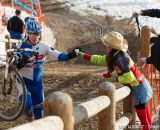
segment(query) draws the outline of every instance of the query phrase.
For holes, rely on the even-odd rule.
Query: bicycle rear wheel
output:
[[[6,80],[5,78],[4,80],[4,75],[5,69],[1,69],[0,80],[0,120],[7,121],[11,121],[15,120],[21,115],[25,108],[26,100],[26,87],[23,79],[20,74],[19,74],[17,70],[11,70],[8,75]],[[21,91],[22,97],[23,97],[21,103],[20,102],[19,98],[18,91]],[[18,88],[17,87],[17,82],[19,83]]]

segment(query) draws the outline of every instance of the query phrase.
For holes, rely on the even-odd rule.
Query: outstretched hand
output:
[[[73,50],[68,53],[69,59],[75,58],[77,56],[77,52],[81,52],[83,50],[79,47],[75,47],[77,48],[71,49]]]
[[[133,12],[132,16],[135,17],[137,17],[141,15],[142,13],[142,11],[138,11],[140,12]]]
[[[140,60],[142,63],[146,63],[146,58],[141,58]]]
[[[78,47],[74,49],[74,51],[76,54],[78,56],[82,58],[84,54],[81,48],[79,47]]]
[[[117,81],[117,76],[111,76],[107,78],[105,78],[105,81],[109,82],[113,82],[112,83]]]
[[[84,51],[79,47],[75,47],[77,48],[74,48],[75,53],[82,52]]]

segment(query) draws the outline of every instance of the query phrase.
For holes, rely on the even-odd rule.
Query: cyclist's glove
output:
[[[73,50],[68,53],[69,59],[75,58],[77,56],[75,50],[78,49],[81,51],[83,50],[79,47],[77,47],[73,49]]]
[[[28,56],[23,56],[22,58],[18,60],[16,66],[17,64],[17,68],[20,69],[22,68],[27,64],[30,57]]]

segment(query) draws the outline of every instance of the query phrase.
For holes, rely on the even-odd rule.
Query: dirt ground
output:
[[[76,13],[72,12],[67,8],[59,8],[52,10],[48,10],[45,6],[41,9],[46,15],[46,24],[52,28],[54,32],[57,40],[55,46],[56,49],[62,51],[68,51],[75,47],[80,47],[86,52],[90,54],[104,54],[104,47],[100,41],[100,37],[106,33],[112,30],[118,31],[124,34],[125,38],[129,41],[129,49],[134,60],[137,62],[139,49],[139,42],[137,37],[135,34],[134,24],[127,25],[128,19],[117,20],[116,18],[108,16],[103,17],[90,15],[91,16],[81,16]],[[57,91],[62,91],[68,93],[73,99],[74,105],[88,100],[97,96],[98,94],[98,86],[103,80],[101,73],[107,68],[104,66],[97,66],[89,64],[89,62],[78,58],[76,58],[71,61],[67,62],[58,62],[46,63],[44,70],[44,80],[43,78],[45,95],[46,96],[52,92]],[[93,117],[84,123],[76,127],[76,130],[96,130],[97,126],[96,117]],[[28,122],[23,114],[18,120],[11,122],[0,122],[0,130],[5,129],[22,124]],[[120,111],[121,109],[119,104],[117,110]],[[119,116],[117,113],[117,117]]]
[[[44,77],[43,83],[44,83],[45,96],[55,91],[61,91],[66,93],[70,95],[73,99],[74,106],[78,104],[89,100],[98,96],[98,86],[102,81],[103,83],[103,78],[99,75],[104,71],[105,67],[100,66],[86,65],[73,65],[73,63],[72,62],[68,62],[62,63],[55,62],[55,63],[46,64],[45,66]],[[97,128],[97,118],[96,116],[79,125],[74,128],[77,130],[96,130]],[[6,122],[4,121],[0,122],[0,130],[6,129],[12,127],[29,122],[26,119],[25,115],[23,114],[20,118],[15,121],[10,122]],[[120,110],[122,110],[121,105],[117,105],[117,118],[119,118],[121,114],[120,115]]]

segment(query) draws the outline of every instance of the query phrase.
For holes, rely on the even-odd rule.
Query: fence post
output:
[[[141,57],[148,57],[150,54],[150,44],[151,30],[148,26],[144,26],[143,28],[142,26],[141,33]],[[153,70],[150,69],[153,69],[151,64],[149,64],[146,66],[146,70],[145,68],[146,76],[145,74],[146,77],[149,81],[152,86],[152,79],[153,81],[152,73],[149,72]],[[152,100],[150,100],[149,105],[150,103],[151,111],[151,115],[152,113]]]
[[[150,51],[150,47],[149,44],[150,46],[150,41],[151,29],[147,26],[143,26],[141,30],[141,35],[140,40],[141,44],[140,42],[141,52],[140,50],[141,54],[141,57],[145,57],[149,56]]]
[[[132,130],[133,130],[135,129],[131,126],[134,126],[136,121],[136,116],[134,107],[131,94],[129,95],[124,99],[123,100],[123,112],[124,114],[129,112],[130,113],[132,114],[132,118],[129,124],[126,128],[125,130],[130,130],[130,126]]]
[[[141,52],[140,50],[141,54],[141,57],[148,57],[150,53],[150,43],[151,29],[147,26],[143,26],[141,30],[140,44]],[[150,79],[149,78],[149,71],[150,65],[147,65],[145,72],[146,70],[146,78]]]
[[[73,106],[72,99],[68,94],[61,92],[57,91],[55,92],[54,92],[49,95],[45,98],[44,105],[44,115],[47,116],[52,115],[56,115],[62,118],[62,119],[64,123],[64,130],[73,130],[73,119],[72,115],[73,111]]]
[[[10,48],[10,39],[9,35],[5,35],[5,39],[7,39],[5,43],[5,46],[6,50]]]
[[[115,108],[116,110],[115,94],[115,87],[113,83],[108,82],[104,82],[100,84],[100,88],[99,91],[100,95],[105,95],[109,97],[111,102],[109,107],[108,107],[98,114],[98,130],[115,130],[115,123],[116,117],[115,113],[116,115]]]

